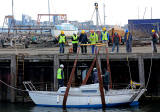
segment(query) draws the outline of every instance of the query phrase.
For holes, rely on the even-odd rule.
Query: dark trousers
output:
[[[117,45],[117,54],[119,51],[119,43],[115,44],[114,42],[113,44],[112,51],[113,53],[115,48]]]
[[[130,43],[126,43],[126,50],[127,54],[128,52],[132,52],[132,44]]]
[[[157,42],[153,42],[153,52],[157,53],[157,47],[156,46]]]
[[[74,45],[73,43],[73,53],[77,53],[77,49],[78,45],[76,42]]]
[[[60,53],[64,53],[64,43],[60,43],[59,45],[60,47]]]
[[[58,79],[58,88],[61,87],[65,86],[64,85],[64,80],[62,79]]]
[[[81,46],[81,53],[87,53],[87,46]]]

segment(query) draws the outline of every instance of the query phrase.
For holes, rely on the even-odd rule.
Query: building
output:
[[[160,29],[159,30],[160,23],[160,19],[139,19],[137,20],[128,20],[128,27],[130,31],[131,31],[134,36],[139,37],[149,37],[152,29],[155,29],[158,33]]]

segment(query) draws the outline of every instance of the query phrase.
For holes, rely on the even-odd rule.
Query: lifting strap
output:
[[[63,101],[63,109],[66,109],[66,104],[68,96],[69,90],[71,86],[72,79],[74,75],[76,66],[77,64],[78,56],[80,49],[80,47],[78,47],[78,52],[75,60],[74,63],[71,74],[70,75],[70,76],[67,86],[64,96]]]
[[[96,66],[98,70],[98,74],[99,84],[99,88],[101,96],[101,100],[103,109],[106,107],[105,100],[104,91],[103,87],[103,83],[102,76],[100,68],[97,57],[97,53],[96,55]]]
[[[110,80],[109,78],[110,82],[110,86],[109,86],[111,90],[112,86],[112,84],[111,71],[109,62],[109,58],[108,47],[106,47],[107,60],[107,69],[110,74]]]
[[[89,70],[88,71],[86,76],[82,83],[82,85],[86,85],[86,84],[91,73],[93,69],[94,65],[96,61],[96,55],[94,59],[95,60],[93,60]],[[99,53],[100,49],[100,47],[98,50]],[[97,52],[96,51],[96,53],[97,53]]]

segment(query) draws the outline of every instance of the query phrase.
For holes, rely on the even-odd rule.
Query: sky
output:
[[[104,24],[104,14],[103,7],[104,3],[106,7],[105,9],[106,19],[106,24],[109,25],[124,25],[128,23],[128,19],[138,19],[138,8],[139,10],[139,19],[143,19],[143,17],[146,7],[146,13],[144,17],[146,19],[150,19],[151,17],[151,6],[152,8],[152,19],[156,19],[160,18],[160,14],[159,13],[160,9],[159,4],[160,4],[160,0],[50,0],[50,13],[59,14],[67,14],[67,16],[68,20],[75,21],[73,20],[82,21],[80,22],[85,21],[91,20],[91,17],[94,11],[94,4],[96,1],[99,5],[99,12],[101,20],[100,24]],[[30,15],[33,19],[37,20],[37,14],[46,13],[48,13],[48,0],[14,0],[14,13],[15,19],[20,20],[21,20],[21,15],[23,14]],[[12,0],[0,0],[0,26],[4,25],[3,24],[5,15],[11,15],[12,13]],[[95,14],[93,20],[95,23]],[[44,18],[42,18],[42,22]]]

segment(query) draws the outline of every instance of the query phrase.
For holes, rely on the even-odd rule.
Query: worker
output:
[[[92,54],[94,54],[95,44],[98,43],[98,35],[94,32],[96,31],[92,30],[90,31],[91,35],[90,33],[90,39],[92,51]]]
[[[115,32],[112,38],[113,47],[112,48],[112,52],[110,53],[113,53],[116,46],[117,46],[117,54],[119,51],[119,44],[121,41],[121,39],[117,32]]]
[[[60,53],[64,53],[65,49],[64,49],[66,41],[66,37],[63,30],[62,32],[61,30],[61,33],[58,37],[58,41],[60,48]]]
[[[87,33],[86,35],[85,30],[82,30],[79,38],[79,43],[82,44],[87,44],[88,42]],[[87,51],[87,46],[85,45],[81,45],[81,53],[84,54],[85,53],[86,55]]]
[[[73,49],[73,53],[77,53],[78,41],[78,35],[74,33],[72,37],[72,41]]]
[[[101,33],[101,37],[102,43],[106,43],[106,47],[108,47],[109,38],[109,34],[104,26],[102,29],[103,31]]]
[[[129,33],[128,28],[125,33],[124,40],[126,43],[126,52],[128,53],[132,52],[132,36],[130,32]]]
[[[58,68],[57,72],[58,86],[59,87],[63,87],[64,85],[64,73],[63,68],[64,70],[64,65],[62,64],[60,64],[60,68]]]
[[[98,73],[96,68],[93,68],[93,73],[92,77],[93,75],[93,80],[94,84],[97,83],[98,83]]]
[[[157,49],[156,45],[159,37],[155,30],[152,30],[152,36],[151,34],[152,40],[152,44],[151,42],[152,48],[153,53],[157,53]]]

